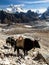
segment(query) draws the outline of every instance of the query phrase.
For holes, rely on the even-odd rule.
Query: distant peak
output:
[[[17,12],[24,12],[23,8],[19,5],[11,5],[13,4],[9,5],[9,6],[10,7],[6,8],[6,12],[10,13]]]

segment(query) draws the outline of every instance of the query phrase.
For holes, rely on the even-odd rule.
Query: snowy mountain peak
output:
[[[7,9],[6,7],[6,12],[10,13],[17,12],[24,12],[24,9],[23,11],[22,6],[18,5],[10,5]]]

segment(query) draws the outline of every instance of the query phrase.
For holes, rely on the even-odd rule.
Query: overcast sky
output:
[[[7,7],[11,4],[16,5],[23,5],[21,6],[25,9],[36,9],[34,10],[38,9],[41,9],[41,12],[43,10],[44,11],[48,6],[49,8],[49,0],[0,0],[0,9],[6,8]]]

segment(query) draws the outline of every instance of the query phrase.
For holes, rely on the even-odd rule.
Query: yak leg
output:
[[[14,48],[14,53],[16,50],[16,48]]]
[[[17,56],[19,56],[19,49],[17,47]]]
[[[28,55],[27,49],[25,52],[26,55]]]
[[[15,53],[17,47],[15,45],[14,50]]]
[[[27,50],[23,50],[24,52],[24,56],[28,55]]]
[[[15,52],[17,48],[17,56],[19,56],[19,50],[16,46],[14,49],[14,53]]]
[[[25,57],[25,50],[23,48],[24,55]]]

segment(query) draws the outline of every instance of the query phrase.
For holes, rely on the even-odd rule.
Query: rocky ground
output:
[[[17,25],[13,26],[6,27],[8,26],[0,27],[0,65],[49,65],[49,31],[47,30],[37,30],[32,28],[34,27],[30,26],[23,25],[21,24],[22,25],[19,24],[16,26]],[[27,37],[31,39],[39,39],[39,43],[41,47],[40,49],[35,49],[34,52],[32,48],[29,52],[28,50],[28,55],[24,57],[23,55],[23,51],[21,49],[20,51],[20,55],[21,56],[17,57],[17,52],[18,51],[14,52],[12,47],[12,50],[10,46],[7,46],[10,47],[6,49],[5,47],[7,47],[6,43],[6,38],[10,36],[14,36],[12,37],[16,38],[20,35],[24,36],[22,37]]]

